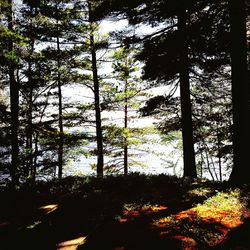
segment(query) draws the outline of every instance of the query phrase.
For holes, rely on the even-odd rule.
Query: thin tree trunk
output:
[[[200,172],[200,177],[202,180],[203,176],[203,165],[204,161],[202,151],[201,154],[201,164],[200,169],[201,167]]]
[[[217,181],[219,181],[219,180],[216,169],[215,164],[213,160],[213,158],[211,155],[211,161],[213,168],[214,173]]]
[[[219,133],[219,129],[217,125],[217,144],[218,158],[219,172],[219,176],[221,182],[222,180],[222,169],[221,154],[221,141]]]
[[[34,152],[33,167],[32,176],[32,180],[35,182],[37,170],[37,165],[39,150],[38,146],[39,136],[39,132],[37,131],[35,131],[34,138]],[[47,104],[45,104],[41,113],[40,120],[38,123],[39,125],[42,124],[42,120],[45,113],[46,109],[48,106],[48,98],[49,98],[47,94],[46,103]]]
[[[58,112],[59,118],[58,116],[59,135],[58,155],[58,178],[60,179],[62,178],[63,168],[63,146],[64,142],[63,133],[64,133],[63,126],[63,121],[62,108],[63,110],[62,103],[62,98],[61,79],[61,75],[60,71],[61,63],[61,52],[60,45],[59,34],[58,19],[57,21],[57,35],[56,39],[57,43],[57,54],[58,52],[57,59],[57,78],[58,98]]]
[[[36,179],[37,166],[38,150],[39,152],[38,145],[38,141],[39,135],[37,131],[34,136],[34,153],[33,164],[33,168],[31,174],[31,178],[34,183]]]
[[[205,153],[206,157],[207,165],[208,170],[211,176],[213,181],[215,180],[211,170],[210,167],[210,165],[208,153],[206,149],[205,148]]]
[[[33,88],[32,83],[33,85],[32,79],[31,62],[29,62],[28,73],[29,92],[29,94],[28,101],[29,99],[28,107],[27,118],[28,122],[27,127],[27,141],[28,157],[27,162],[28,167],[27,172],[28,170],[28,175],[32,176],[33,164],[33,139],[32,141],[33,135],[33,123],[32,119],[33,107]]]
[[[180,35],[179,39],[180,39],[181,43],[180,54],[180,90],[181,108],[181,112],[182,120],[181,118],[182,128],[183,149],[184,161],[184,177],[189,177],[196,178],[197,174],[195,162],[195,158],[193,136],[192,119],[192,115],[190,93],[189,71],[188,54],[188,49],[186,29],[186,11],[184,10],[178,15],[178,27]]]
[[[10,62],[8,73],[9,74],[10,92],[10,100],[11,122],[11,167],[10,172],[13,186],[15,187],[19,182],[19,173],[18,175],[19,167],[19,145],[18,141],[19,111],[19,85],[15,78],[15,70],[14,63]],[[13,32],[13,17],[12,4],[12,0],[8,0],[9,7],[8,18],[8,29]],[[10,38],[8,46],[10,47],[8,49],[11,53],[14,49],[13,43],[11,39],[11,38]]]
[[[125,131],[128,127],[128,104],[127,91],[128,83],[126,79],[125,84],[125,98],[124,115],[124,125]],[[124,142],[124,174],[125,176],[128,175],[128,149],[127,140],[127,136],[125,133]]]
[[[97,147],[97,177],[103,178],[103,167],[104,163],[103,154],[103,136],[101,120],[100,96],[99,91],[99,81],[97,67],[96,51],[95,46],[94,36],[94,32],[95,31],[91,30],[90,37],[91,54],[92,58],[92,70],[94,87],[94,91],[95,109],[96,127]]]
[[[247,53],[246,30],[246,8],[244,0],[229,0],[231,35],[231,56],[232,78],[232,94],[233,116],[233,152],[234,150],[233,159],[234,164],[230,178],[231,182],[239,184],[240,183],[250,182],[250,160],[249,155],[250,151],[249,142],[250,141],[249,130],[250,126],[248,117],[249,115],[249,101],[248,103],[249,83],[247,77]]]
[[[33,85],[32,68],[32,64],[31,59],[29,59],[28,64],[28,81],[29,87],[28,102],[27,121],[27,146],[28,154],[27,165],[28,177],[29,175],[33,181],[33,162],[34,158],[33,153],[33,91],[34,87]],[[30,55],[32,55],[34,51],[34,39],[32,39],[30,46]],[[30,12],[32,11],[32,7],[30,7]],[[32,22],[30,25],[30,28],[32,28]]]

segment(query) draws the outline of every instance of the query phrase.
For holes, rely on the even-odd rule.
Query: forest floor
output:
[[[45,250],[55,249],[66,250],[80,249],[131,250],[151,249],[156,250],[167,249],[171,250],[178,249],[232,249],[243,250],[250,249],[250,190],[249,186],[233,188],[226,183],[180,179],[163,175],[155,176],[147,176],[135,174],[126,177],[119,176],[115,177],[110,176],[100,181],[93,177],[68,177],[60,181],[40,182],[35,185],[25,185],[15,192],[2,188],[0,195],[1,202],[0,209],[0,250],[20,249]]]

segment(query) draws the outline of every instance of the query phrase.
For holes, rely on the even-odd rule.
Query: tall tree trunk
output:
[[[33,139],[32,141],[33,135],[33,119],[32,121],[33,113],[33,85],[32,78],[31,63],[29,60],[28,73],[29,92],[28,99],[29,104],[28,102],[27,121],[27,146],[26,144],[28,154],[27,165],[28,168],[27,169],[28,176],[32,176],[33,168]]]
[[[179,13],[178,20],[178,28],[180,36],[179,38],[181,43],[180,50],[180,90],[181,108],[181,112],[182,120],[181,118],[182,128],[183,149],[184,161],[184,177],[191,177],[196,178],[197,176],[195,160],[194,145],[193,139],[192,116],[191,104],[190,93],[189,70],[188,53],[188,49],[186,29],[186,10],[184,10]]]
[[[94,91],[95,109],[96,127],[97,147],[97,177],[103,177],[103,167],[104,163],[103,154],[103,136],[101,120],[100,96],[99,91],[99,82],[97,68],[97,64],[96,53],[94,37],[94,31],[92,30],[91,29],[90,38],[91,53],[92,59],[92,70],[94,87]]]
[[[250,149],[249,143],[250,139],[249,132],[250,127],[249,120],[249,104],[248,99],[249,87],[249,83],[247,79],[247,53],[246,30],[246,8],[244,0],[229,0],[231,35],[231,56],[232,78],[232,94],[233,116],[233,164],[233,168],[230,177],[230,181],[238,184],[248,182],[250,181],[250,161],[249,157]]]
[[[33,166],[31,174],[31,179],[34,183],[36,179],[37,168],[37,164],[38,152],[39,151],[38,146],[38,140],[39,136],[37,131],[34,135],[34,151],[33,162]]]
[[[19,173],[18,175],[19,168],[19,145],[18,141],[19,111],[19,85],[15,78],[15,67],[13,62],[10,62],[8,73],[9,77],[10,89],[10,100],[11,122],[11,168],[10,172],[13,186],[16,186],[19,182]],[[8,16],[8,29],[13,32],[13,19],[12,4],[12,0],[8,0],[9,7]],[[8,50],[13,53],[14,48],[12,40],[11,41],[11,37],[8,46],[9,46]]]
[[[125,98],[124,115],[124,125],[125,131],[128,127],[128,104],[127,91],[128,83],[126,79],[125,84]],[[128,175],[128,153],[127,136],[125,133],[124,142],[124,174],[125,176]]]
[[[27,163],[27,171],[28,177],[30,177],[32,181],[35,181],[34,174],[34,169],[33,162],[34,158],[33,153],[33,92],[34,88],[33,84],[34,84],[33,80],[32,71],[32,60],[33,59],[29,58],[28,63],[28,91],[29,89],[28,97],[28,101],[27,120],[27,143],[26,145],[28,154]],[[34,52],[34,43],[35,43],[34,39],[31,39],[30,46],[30,56],[32,56]],[[30,24],[30,29],[32,29],[32,20]],[[30,7],[30,12],[32,12],[32,7]]]
[[[64,133],[63,126],[63,120],[62,109],[63,111],[62,102],[62,98],[61,79],[61,74],[60,70],[61,64],[61,53],[59,35],[58,16],[57,19],[57,35],[56,39],[57,45],[57,54],[58,52],[57,59],[57,78],[58,98],[58,113],[59,117],[58,118],[59,132],[59,136],[58,155],[58,178],[60,179],[62,178],[63,168],[63,146],[64,142],[63,133]]]

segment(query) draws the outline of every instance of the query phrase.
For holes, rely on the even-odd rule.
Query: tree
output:
[[[229,57],[228,16],[224,3],[216,3],[202,2],[206,5],[201,4],[193,5],[186,8],[188,16],[186,20],[186,42],[188,45],[188,56],[184,61],[188,60],[190,80],[192,86],[191,90],[193,107],[192,114],[194,120],[193,125],[195,130],[200,127],[202,122],[206,128],[206,118],[203,116],[198,116],[202,120],[196,121],[197,116],[196,111],[198,102],[203,102],[199,95],[193,95],[194,86],[203,86],[203,91],[207,90],[209,91],[214,82],[219,85],[224,81],[228,81],[228,77],[225,69],[229,64]],[[153,37],[144,42],[144,49],[140,58],[145,61],[145,77],[152,80],[157,79],[163,84],[164,81],[175,80],[180,66],[183,64],[176,60],[179,48],[181,49],[184,38],[180,39],[181,34],[174,30],[176,22],[170,19],[169,22],[172,25],[156,32]],[[174,121],[173,116],[162,124],[167,129],[162,128],[162,130],[169,131],[169,128],[179,129],[178,114]],[[151,104],[156,104],[155,108],[158,109],[162,104],[167,105],[171,104],[174,99],[162,96],[158,98],[154,98]],[[145,21],[146,15],[141,15],[141,19]],[[217,94],[210,100],[215,102]],[[222,108],[217,110],[218,115],[223,116],[223,114],[219,114]],[[197,138],[193,141],[198,145]],[[197,137],[198,131],[194,131]],[[212,132],[214,127],[210,127]],[[161,11],[155,12],[159,14]],[[226,130],[231,128],[229,126]],[[146,36],[148,39],[150,36]],[[184,107],[188,107],[186,104]],[[196,124],[200,124],[198,127]]]
[[[18,139],[19,117],[19,87],[17,79],[16,81],[15,71],[17,67],[17,63],[18,59],[14,46],[14,42],[16,38],[14,30],[14,22],[12,6],[13,3],[12,0],[8,0],[5,4],[6,4],[6,16],[7,26],[5,30],[6,34],[6,52],[4,56],[7,61],[7,72],[9,82],[10,96],[10,113],[11,117],[10,121],[11,133],[11,164],[10,173],[12,181],[12,185],[14,186],[18,185],[19,181],[19,176],[18,172],[20,167],[19,164],[19,143]]]
[[[197,176],[195,162],[195,158],[193,138],[192,118],[191,101],[190,96],[189,69],[190,65],[188,51],[187,24],[187,16],[189,12],[188,8],[184,5],[179,7],[177,3],[177,6],[174,6],[173,13],[169,13],[169,19],[171,19],[171,16],[177,15],[177,21],[178,31],[176,32],[170,29],[170,37],[171,37],[171,32],[175,38],[175,43],[178,44],[178,50],[174,49],[173,55],[170,51],[170,59],[166,59],[175,63],[176,68],[171,72],[171,70],[168,72],[171,74],[179,73],[180,87],[180,93],[181,115],[183,146],[184,174],[185,178],[186,176],[195,178]],[[168,43],[167,39],[160,45],[160,49],[164,50],[157,52],[169,54],[165,47]],[[154,62],[150,61],[150,55],[146,60],[145,70],[149,68]],[[158,40],[165,36],[165,30],[161,35],[157,35],[157,38],[152,40]],[[156,75],[150,76],[151,69],[147,74],[151,79],[158,78]],[[167,78],[172,77],[163,72],[164,75],[163,78]],[[165,59],[165,55],[161,59],[161,63]],[[168,8],[164,3],[162,8]],[[145,51],[151,50],[145,46],[145,47]],[[176,61],[172,56],[178,58]],[[171,40],[172,38],[169,38],[171,44]],[[141,57],[143,59],[143,52]],[[157,17],[155,21],[157,22]],[[174,66],[170,66],[171,68]]]
[[[148,79],[158,80],[162,83],[161,78],[170,78],[170,76],[166,76],[166,71],[168,71],[172,76],[178,73],[180,74],[181,102],[182,112],[182,122],[184,161],[184,176],[196,177],[195,159],[193,142],[192,127],[191,105],[189,85],[189,68],[186,31],[186,16],[188,8],[193,5],[189,4],[191,3],[182,5],[181,0],[176,3],[172,2],[158,1],[138,1],[131,3],[127,2],[123,2],[119,10],[117,3],[110,2],[108,3],[110,11],[126,13],[132,24],[145,23],[156,25],[156,23],[169,22],[169,23],[174,22],[175,17],[178,16],[178,21],[173,25],[169,25],[169,27],[165,27],[150,36],[147,37],[148,39],[143,38],[144,42],[144,49],[140,56],[140,59],[145,61],[145,73],[144,77]],[[174,49],[174,53],[166,50],[167,42],[164,37],[172,33],[178,36],[178,50]],[[175,60],[175,69],[171,64],[170,70],[159,70],[162,66],[158,65],[167,63],[163,61],[168,53],[174,57],[166,60],[172,62]],[[152,57],[157,58],[158,62],[152,61]],[[176,33],[174,29],[178,25],[178,30]],[[151,67],[154,62],[157,66]],[[177,62],[174,58],[178,57]],[[160,75],[163,72],[164,76]],[[104,6],[106,6],[104,0]]]
[[[96,7],[99,1],[76,1],[75,6],[77,10],[77,16],[75,24],[75,32],[70,39],[71,41],[78,50],[79,54],[75,57],[76,67],[79,71],[78,73],[74,73],[75,77],[74,81],[89,89],[93,92],[94,98],[94,103],[85,105],[81,105],[80,109],[85,112],[84,117],[85,117],[87,112],[91,112],[92,107],[94,108],[95,124],[95,132],[96,148],[95,153],[97,156],[97,162],[96,166],[97,172],[97,176],[103,178],[103,167],[104,163],[103,148],[103,133],[101,113],[101,101],[100,91],[102,83],[101,82],[101,77],[98,71],[99,64],[100,62],[98,53],[107,47],[107,39],[101,39],[98,32],[99,28],[99,23],[93,18],[93,14]],[[87,118],[88,122],[92,124],[91,118]]]
[[[184,177],[190,177],[197,178],[195,159],[194,147],[192,117],[191,101],[190,94],[189,71],[188,48],[187,38],[186,23],[186,9],[183,9],[178,15],[178,29],[180,34],[179,38],[181,42],[180,53],[179,57],[180,63],[180,67],[179,71],[180,77],[180,91],[182,126],[183,149],[184,165]]]
[[[61,166],[67,163],[72,157],[71,153],[82,141],[85,136],[83,133],[69,133],[66,131],[60,134],[60,126],[64,118],[63,127],[71,127],[75,120],[73,110],[75,103],[63,103],[62,87],[71,83],[73,78],[74,64],[74,58],[78,52],[72,45],[69,37],[72,36],[74,25],[72,25],[76,17],[75,10],[70,3],[68,6],[66,2],[51,2],[46,5],[42,3],[26,1],[28,5],[23,5],[20,13],[18,22],[20,33],[28,39],[26,48],[22,50],[22,66],[19,70],[19,79],[21,90],[21,106],[22,118],[20,122],[22,137],[27,139],[22,139],[24,145],[22,153],[23,177],[34,180],[37,174],[54,174],[56,166],[58,170],[59,177],[62,177],[62,168],[58,168],[58,163]],[[68,123],[70,116],[66,114],[69,109],[73,121]],[[56,109],[59,110],[55,116]],[[60,119],[59,114],[63,114]],[[53,20],[57,20],[56,24]],[[67,119],[66,123],[65,115]]]
[[[35,53],[35,44],[39,38],[38,25],[36,18],[38,14],[37,6],[23,4],[20,9],[16,23],[19,32],[26,40],[26,46],[21,51],[20,56],[21,64],[18,70],[18,78],[20,89],[20,147],[20,163],[22,164],[22,168],[20,172],[20,177],[24,180],[31,179],[34,183],[36,175],[36,166],[34,163],[34,141],[33,139],[35,130],[34,121],[35,97],[41,88],[42,83],[44,83],[40,76],[42,75],[42,69],[37,69],[38,65],[41,60],[39,53]]]
[[[136,116],[136,112],[141,104],[138,97],[143,95],[142,88],[142,82],[139,76],[139,62],[135,59],[136,49],[130,48],[126,48],[124,44],[124,47],[115,50],[112,56],[113,63],[112,64],[113,70],[112,75],[115,81],[106,85],[106,92],[108,92],[106,99],[103,104],[106,110],[113,111],[122,111],[122,122],[117,122],[117,117],[114,123],[111,119],[112,125],[108,129],[106,139],[107,143],[112,142],[117,141],[114,145],[122,148],[123,152],[123,169],[124,175],[127,175],[129,170],[129,165],[133,165],[129,157],[129,148],[134,144],[141,143],[142,140],[138,139],[143,133],[143,129],[133,128],[129,125],[129,121],[134,120]],[[121,152],[116,149],[116,156],[120,161]]]
[[[39,5],[39,11],[40,19],[44,18],[40,28],[41,38],[42,42],[46,42],[46,46],[43,46],[42,52],[46,58],[51,64],[51,78],[48,84],[52,84],[55,89],[55,93],[57,102],[52,101],[52,105],[57,106],[58,112],[56,119],[53,117],[57,122],[58,132],[54,134],[57,143],[55,145],[57,152],[58,178],[61,179],[63,174],[63,166],[66,160],[64,156],[66,152],[66,146],[71,143],[64,130],[64,115],[66,112],[66,105],[64,101],[62,89],[64,85],[69,85],[71,80],[73,79],[72,75],[74,68],[74,57],[78,55],[79,50],[74,48],[74,41],[72,40],[75,34],[75,23],[78,18],[75,7],[75,2],[67,1],[43,1],[43,3]]]
[[[126,133],[128,129],[128,114],[129,94],[129,75],[131,74],[131,70],[133,70],[133,66],[132,64],[133,62],[131,58],[129,60],[128,56],[128,52],[126,49],[122,49],[124,50],[117,51],[115,55],[114,56],[116,57],[117,63],[113,64],[114,69],[118,74],[117,80],[123,81],[123,86],[124,84],[123,90],[124,100],[124,136],[123,140],[124,168],[124,175],[128,175],[128,142],[127,133]]]
[[[102,178],[103,176],[103,167],[104,163],[103,154],[103,136],[102,127],[101,116],[100,95],[99,89],[100,87],[98,73],[97,68],[96,47],[95,36],[94,38],[95,26],[96,26],[92,18],[92,14],[94,7],[92,1],[87,1],[89,14],[89,21],[90,27],[89,36],[91,55],[92,72],[93,76],[94,90],[95,110],[96,128],[97,150],[97,176]]]
[[[195,100],[194,107],[194,137],[197,150],[197,158],[199,158],[200,168],[203,174],[209,173],[212,179],[214,179],[222,181],[225,174],[231,169],[232,163],[232,120],[231,97],[231,92],[230,75],[227,80],[224,78],[213,79],[209,86],[203,86],[204,82],[194,86],[192,90],[192,94]]]
[[[233,159],[234,166],[229,180],[234,183],[244,183],[250,181],[250,170],[249,151],[250,153],[249,144],[250,137],[249,134],[249,119],[246,118],[249,116],[249,81],[247,73],[247,53],[246,30],[246,8],[245,1],[241,0],[242,1],[229,0],[230,16],[231,38],[231,56],[232,78],[232,93],[233,115],[233,139],[234,161]]]

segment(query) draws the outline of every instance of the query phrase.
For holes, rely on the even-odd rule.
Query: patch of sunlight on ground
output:
[[[212,189],[210,188],[197,188],[193,189],[189,191],[188,192],[189,195],[198,196],[206,196],[212,192]]]
[[[26,229],[33,229],[38,225],[42,223],[42,221],[36,221],[26,227]]]
[[[243,219],[250,217],[250,212],[247,208],[247,204],[246,200],[241,199],[240,191],[241,190],[237,189],[230,192],[221,192],[214,196],[208,199],[201,206],[201,204],[194,208],[197,212],[197,215],[201,217],[205,221],[209,222],[211,220],[220,223],[227,228],[231,229],[239,226],[243,223]]]
[[[199,204],[192,208],[167,217],[161,218],[153,222],[153,226],[161,229],[160,235],[165,236],[172,234],[174,230],[178,237],[180,234],[187,235],[195,235],[195,238],[211,247],[219,244],[225,240],[230,230],[243,224],[245,219],[250,217],[250,212],[247,206],[247,197],[242,198],[239,188],[228,192],[220,192],[206,200],[203,204]],[[173,238],[176,236],[170,236]]]
[[[168,207],[164,205],[154,204],[156,205],[149,205],[149,204],[141,206],[141,205],[136,204],[132,203],[134,204],[125,204],[122,216],[119,217],[118,220],[120,223],[124,223],[128,221],[129,220],[133,220],[134,218],[138,218],[138,217],[152,214],[160,212],[168,209]]]
[[[48,214],[54,211],[58,208],[58,204],[51,204],[43,206],[42,206],[38,208],[41,212],[42,210],[42,213]],[[37,221],[35,221],[30,224],[31,225],[26,226],[26,229],[33,229],[37,226],[43,222],[40,220]]]
[[[44,205],[46,206],[39,207],[39,210],[43,211],[44,213],[48,214],[54,211],[58,208],[58,204],[50,204],[48,205]]]
[[[57,250],[76,250],[79,246],[84,244],[86,241],[86,236],[82,236],[71,240],[65,241],[58,244],[57,245]]]

